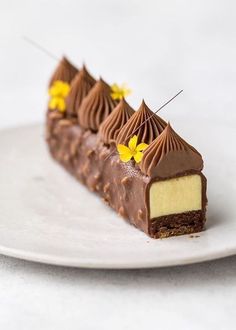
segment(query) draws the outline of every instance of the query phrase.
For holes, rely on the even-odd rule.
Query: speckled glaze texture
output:
[[[47,139],[52,156],[58,161],[73,175],[81,182],[87,186],[91,191],[96,192],[100,195],[104,202],[111,206],[119,214],[131,223],[148,234],[148,218],[145,197],[145,192],[149,178],[142,175],[139,169],[134,167],[132,163],[126,164],[121,162],[117,154],[110,155],[112,151],[101,143],[97,135],[88,130],[84,130],[67,119],[60,119],[56,112],[48,114],[48,132]]]
[[[153,238],[157,238],[196,232],[203,229],[205,221],[205,204],[202,210],[196,213],[189,212],[187,219],[184,214],[174,215],[168,216],[163,219],[149,219],[149,193],[150,185],[154,180],[142,173],[137,165],[132,162],[126,163],[121,162],[117,153],[114,153],[113,146],[109,147],[105,146],[97,134],[82,128],[76,123],[70,119],[66,119],[60,114],[56,112],[49,112],[47,116],[47,140],[50,151],[54,159],[61,163],[69,172],[92,191],[98,193],[104,201],[110,206],[120,215],[136,227],[140,229]],[[178,219],[174,228],[173,220]],[[193,223],[192,218],[194,218],[194,226]],[[204,187],[203,193],[205,193]]]

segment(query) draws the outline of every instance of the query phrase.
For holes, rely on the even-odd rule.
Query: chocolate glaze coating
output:
[[[202,210],[173,215],[151,219],[149,217],[149,191],[151,183],[160,179],[153,179],[145,175],[140,171],[139,167],[132,162],[126,163],[121,162],[117,153],[113,153],[113,147],[104,146],[98,136],[90,131],[82,128],[72,120],[63,118],[63,115],[56,112],[49,112],[47,116],[47,140],[51,154],[55,160],[59,162],[74,176],[91,190],[98,193],[104,201],[129,222],[153,238],[158,238],[197,232],[202,230],[205,222],[206,198],[206,179],[200,171],[187,171],[181,175],[187,175],[195,173],[199,174],[202,179]]]

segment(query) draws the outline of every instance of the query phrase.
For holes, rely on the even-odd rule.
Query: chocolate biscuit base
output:
[[[63,115],[56,111],[47,113],[47,141],[51,155],[58,162],[69,172],[92,191],[98,193],[105,202],[130,223],[143,231],[152,238],[161,238],[198,232],[203,230],[205,221],[206,195],[206,180],[202,173],[196,173],[201,176],[202,184],[202,209],[200,210],[168,215],[150,219],[149,204],[149,189],[154,180],[147,176],[143,175],[138,166],[132,162],[126,163],[121,162],[117,153],[112,153],[114,147],[108,147],[101,143],[98,134],[94,134],[89,130],[84,130],[78,125],[76,120],[70,119],[65,119]],[[183,175],[195,174],[193,173],[184,173]]]

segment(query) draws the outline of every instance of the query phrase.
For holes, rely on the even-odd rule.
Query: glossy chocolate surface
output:
[[[158,238],[197,232],[202,230],[205,222],[206,196],[206,180],[200,171],[191,171],[184,174],[197,173],[202,177],[202,210],[156,218],[150,220],[149,213],[149,193],[150,185],[158,179],[150,177],[142,173],[138,165],[131,161],[128,163],[121,162],[118,155],[112,147],[105,146],[97,134],[82,128],[73,120],[69,119],[65,119],[63,115],[55,111],[47,114],[47,140],[51,154],[55,160],[59,162],[74,176],[91,190],[99,194],[104,201],[129,222],[153,238]]]

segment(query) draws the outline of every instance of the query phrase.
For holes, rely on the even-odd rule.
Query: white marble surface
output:
[[[168,329],[189,329],[193,330],[206,329],[235,329],[236,265],[236,257],[232,257],[222,260],[189,266],[151,270],[119,271],[102,271],[62,268],[31,263],[0,256],[0,329],[32,329],[36,330],[87,329],[147,329],[151,328]]]
[[[45,86],[50,72],[55,64],[51,59],[22,41],[22,35],[27,35],[45,46],[58,56],[65,52],[79,65],[85,60],[92,72],[97,76],[102,73],[104,80],[121,82],[125,81],[135,90],[129,101],[136,108],[143,97],[153,109],[181,88],[185,91],[162,115],[173,122],[177,115],[191,121],[197,115],[206,121],[216,117],[235,127],[236,118],[235,105],[236,67],[235,0],[179,0],[141,1],[135,0],[65,1],[19,0],[0,1],[0,99],[1,103],[0,128],[43,119],[46,94]],[[63,268],[30,263],[0,256],[0,329],[8,330],[51,329],[146,329],[150,326],[162,329],[235,329],[236,285],[236,257],[202,264],[165,269],[130,271],[97,271]],[[204,140],[204,131],[198,137]]]

